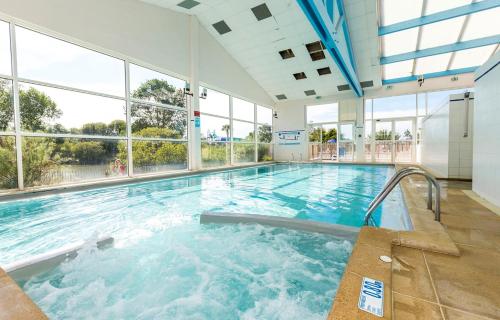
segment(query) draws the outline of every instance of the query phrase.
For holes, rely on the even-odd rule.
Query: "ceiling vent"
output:
[[[317,71],[320,76],[323,75],[331,74],[331,69],[329,67],[325,67],[323,68],[317,69]]]
[[[308,90],[304,91],[304,92],[306,96],[311,96],[316,95],[316,94],[315,90]]]
[[[306,44],[306,47],[309,53],[312,60],[313,61],[315,61],[325,59],[325,55],[323,51],[325,48],[321,41],[318,41]]]
[[[187,9],[190,9],[200,4],[200,2],[193,0],[186,0],[177,4],[177,6]]]
[[[325,55],[323,51],[320,51],[316,52],[310,53],[310,56],[313,62],[314,61],[325,59]]]
[[[360,81],[361,88],[364,88],[373,87],[374,84],[373,81],[362,81],[361,83]]]
[[[347,84],[343,84],[345,85],[341,85],[337,86],[339,92],[340,91],[345,91],[350,90],[350,86]]]
[[[296,73],[292,75],[294,76],[296,80],[306,79],[307,77],[304,72],[298,72],[300,73]]]
[[[222,35],[231,31],[232,31],[229,27],[224,20],[222,20],[212,25],[220,35]]]
[[[284,94],[278,94],[280,95],[276,95],[276,98],[279,100],[283,100],[287,99],[286,95]]]
[[[257,19],[259,21],[263,20],[272,16],[272,15],[269,9],[265,3],[262,4],[251,9],[253,13]]]
[[[286,59],[292,58],[296,56],[294,54],[292,50],[293,49],[288,49],[280,51],[279,52],[279,53],[283,60]]]
[[[325,48],[321,41],[317,41],[315,42],[314,42],[306,44],[306,47],[309,53],[320,51],[324,50]]]

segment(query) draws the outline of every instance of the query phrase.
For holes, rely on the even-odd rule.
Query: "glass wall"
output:
[[[187,169],[187,107],[184,93],[185,81],[159,72],[22,27],[0,21],[0,190],[73,183],[182,169]],[[15,32],[15,53],[11,49],[10,40]],[[19,171],[18,162],[23,164]]]
[[[206,97],[200,100],[201,140],[202,167],[213,167],[226,165],[268,161],[273,160],[272,135],[272,109],[265,107],[206,88],[200,88],[207,91]]]
[[[232,134],[230,116],[230,96],[224,94],[216,91],[205,88],[207,94],[205,98],[200,100],[201,124],[201,155],[202,167],[206,168],[219,166],[230,165],[231,161],[231,136]],[[204,89],[202,87],[200,91]]]
[[[354,160],[355,153],[354,132],[356,116],[355,104],[343,103],[332,103],[328,104],[306,106],[306,112],[309,135],[309,160],[334,161],[341,161],[350,162]]]
[[[371,99],[365,100],[365,158],[367,161],[388,162],[420,162],[421,131],[422,119],[426,116],[433,113],[445,104],[450,95],[471,91],[471,89],[455,89],[451,90],[429,92]]]

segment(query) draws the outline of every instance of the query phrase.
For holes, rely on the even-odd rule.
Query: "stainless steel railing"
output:
[[[432,198],[433,194],[432,187],[434,186],[436,194],[434,211],[435,213],[435,220],[440,222],[440,186],[437,180],[433,176],[422,170],[418,168],[414,167],[409,167],[400,170],[388,181],[382,190],[374,199],[370,204],[364,218],[364,224],[369,225],[372,221],[372,225],[376,225],[371,215],[388,195],[397,185],[404,178],[411,175],[422,175],[427,179],[428,183],[428,192],[427,205],[428,209],[432,210]]]

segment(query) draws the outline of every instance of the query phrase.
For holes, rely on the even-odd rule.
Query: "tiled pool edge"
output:
[[[11,277],[6,274],[4,270],[0,268],[0,320],[46,320],[48,318],[42,311],[28,296],[17,284]]]

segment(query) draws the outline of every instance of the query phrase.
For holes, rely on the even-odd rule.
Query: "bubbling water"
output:
[[[48,273],[36,276],[22,286],[51,319],[281,319],[325,319],[352,248],[351,242],[325,235],[252,225],[210,225],[184,224],[174,228],[157,232],[140,240],[122,241],[120,246],[101,251],[91,246],[85,247],[74,260],[65,263]]]

